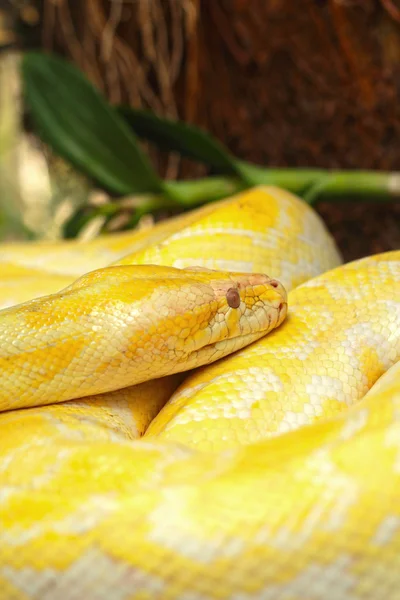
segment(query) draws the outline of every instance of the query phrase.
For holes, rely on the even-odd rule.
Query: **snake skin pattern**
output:
[[[89,243],[8,244],[0,248],[1,291],[4,307],[70,285],[79,274],[114,263],[118,269],[134,264],[184,268],[195,265],[225,271],[264,273],[282,282],[288,291],[288,317],[277,329],[238,351],[190,373],[167,376],[122,389],[60,403],[6,411],[0,414],[0,600],[129,600],[133,599],[232,600],[397,600],[400,590],[400,251],[389,252],[344,265],[325,227],[311,208],[284,190],[260,187],[163,223],[147,231],[100,238]],[[9,390],[5,396],[16,408],[19,396]],[[35,301],[39,321],[43,316],[40,300]],[[35,274],[44,278],[35,292]],[[15,369],[16,382],[23,368]]]

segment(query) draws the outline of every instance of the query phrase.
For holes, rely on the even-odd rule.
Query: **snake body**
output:
[[[258,188],[166,222],[146,232],[116,236],[87,243],[8,245],[0,249],[0,268],[4,267],[4,306],[45,293],[54,295],[0,311],[2,372],[1,409],[0,429],[0,599],[75,600],[155,598],[197,600],[221,599],[337,600],[397,599],[400,591],[400,251],[388,252],[339,267],[340,255],[318,216],[297,198],[276,188]],[[73,330],[82,315],[92,315],[103,286],[141,267],[158,285],[144,291],[135,283],[136,316],[150,310],[156,329],[144,343],[153,342],[163,318],[153,305],[161,274],[170,273],[161,283],[175,294],[194,285],[203,295],[212,280],[212,310],[205,320],[220,324],[212,341],[224,355],[250,343],[248,327],[229,304],[228,291],[242,281],[240,304],[248,315],[266,316],[252,332],[257,341],[225,357],[206,355],[203,366],[187,375],[169,373],[198,365],[183,357],[178,368],[153,357],[152,369],[137,379],[121,378],[121,359],[106,353],[111,337],[96,357],[97,344]],[[83,379],[75,382],[69,359],[57,367],[66,384],[62,388],[29,357],[42,348],[44,364],[57,342],[56,333],[69,317],[66,344],[83,343],[73,360],[82,360],[82,368],[93,360]],[[195,342],[197,312],[185,306],[186,325],[177,323],[177,332],[189,329],[181,348]],[[44,275],[39,294],[34,293],[33,268]],[[285,292],[274,279],[281,281],[288,291],[288,316],[285,320]],[[115,325],[115,332],[126,328],[126,315]],[[27,330],[26,315],[30,310],[31,322]],[[116,287],[107,292],[113,301]],[[249,273],[267,273],[272,279]]]

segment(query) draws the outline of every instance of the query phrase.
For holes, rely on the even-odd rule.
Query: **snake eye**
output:
[[[240,305],[240,296],[238,291],[234,288],[230,288],[226,293],[226,297],[228,304],[231,308],[238,308]]]

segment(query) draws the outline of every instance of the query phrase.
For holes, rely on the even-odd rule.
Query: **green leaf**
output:
[[[162,149],[177,152],[183,156],[206,164],[212,167],[218,172],[239,175],[238,162],[221,143],[212,138],[208,133],[197,127],[183,122],[159,117],[151,112],[121,105],[117,110],[124,118],[138,136],[155,144]]]
[[[23,56],[22,69],[25,96],[27,104],[40,134],[58,153],[110,191],[117,194],[123,194],[153,192],[163,192],[163,184],[148,160],[141,150],[134,134],[126,123],[79,70],[70,63],[59,57],[35,52],[28,52]]]
[[[149,111],[136,109],[128,106],[119,106],[118,111],[125,119],[138,137],[154,143],[161,149],[177,152],[183,156],[203,163],[213,168],[216,173],[233,175],[237,177],[245,187],[262,183],[269,184],[275,180],[276,171],[272,172],[268,169],[240,160],[232,155],[223,145],[209,134],[196,126],[179,121],[159,117]]]

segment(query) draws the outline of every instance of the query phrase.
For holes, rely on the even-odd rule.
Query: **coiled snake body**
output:
[[[112,236],[85,244],[4,245],[0,250],[0,293],[6,308],[0,315],[0,495],[0,598],[17,600],[129,599],[336,600],[397,599],[400,591],[400,250],[343,265],[331,238],[314,212],[294,196],[275,188],[258,188],[137,233]],[[13,307],[18,302],[52,292],[50,297]],[[286,320],[286,295],[278,280],[290,291]],[[78,275],[100,268],[76,281]]]

